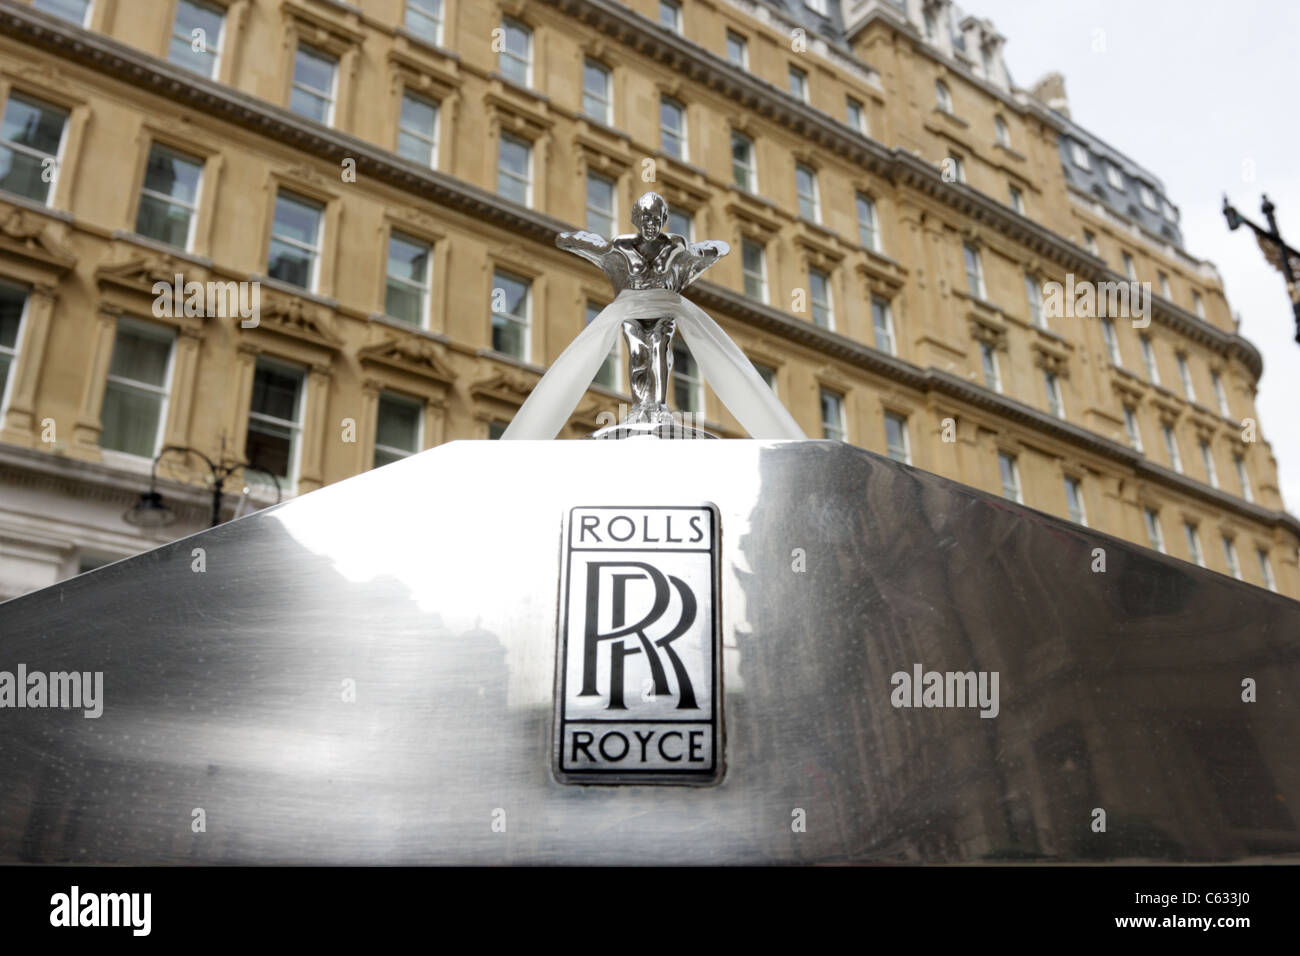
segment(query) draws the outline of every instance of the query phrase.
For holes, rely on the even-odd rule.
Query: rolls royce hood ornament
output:
[[[636,232],[607,239],[589,231],[561,233],[556,246],[591,261],[605,273],[617,296],[578,336],[547,371],[502,437],[506,439],[554,439],[590,384],[622,331],[628,346],[630,387],[634,403],[624,421],[598,431],[593,437],[711,437],[700,430],[682,426],[669,409],[668,398],[672,378],[674,333],[679,329],[707,382],[753,438],[800,439],[807,437],[740,350],[715,321],[680,293],[731,249],[727,243],[716,239],[694,243],[666,230],[668,207],[661,195],[647,191],[633,206],[631,216]]]

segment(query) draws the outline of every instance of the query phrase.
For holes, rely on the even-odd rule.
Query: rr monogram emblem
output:
[[[567,522],[557,672],[556,772],[563,782],[711,783],[720,778],[722,767],[717,514],[711,506],[665,507],[574,507]]]

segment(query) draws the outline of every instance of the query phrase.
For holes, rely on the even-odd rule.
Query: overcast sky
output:
[[[1045,72],[1063,72],[1073,119],[1160,177],[1180,213],[1186,251],[1216,264],[1223,278],[1230,307],[1242,316],[1241,333],[1261,351],[1265,364],[1257,401],[1263,432],[1277,458],[1282,496],[1293,514],[1300,506],[1300,351],[1283,277],[1266,262],[1247,226],[1230,233],[1219,209],[1225,192],[1244,215],[1262,224],[1260,193],[1267,193],[1276,206],[1282,236],[1300,249],[1300,119],[1295,108],[1300,91],[1300,4],[1290,0],[1238,0],[1230,4],[1190,0],[962,0],[967,13],[990,19],[1006,38],[1005,58],[1015,84],[1027,88]]]

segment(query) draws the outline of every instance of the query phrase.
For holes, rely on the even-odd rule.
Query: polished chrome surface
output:
[[[0,860],[57,862],[572,863],[1295,859],[1300,845],[1294,810],[1300,803],[1300,604],[840,443],[728,441],[456,442],[0,606],[0,671],[103,671],[103,716],[87,720],[79,710],[0,709]],[[716,504],[720,521],[725,775],[716,787],[576,786],[557,783],[551,767],[562,522],[572,506],[626,505],[631,492],[640,505]],[[922,671],[998,673],[998,709],[899,707],[895,676]],[[1245,680],[1257,687],[1257,703],[1243,702]]]

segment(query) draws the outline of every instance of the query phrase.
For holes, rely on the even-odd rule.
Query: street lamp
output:
[[[176,520],[176,513],[164,503],[161,495],[156,489],[156,473],[159,460],[170,451],[196,455],[207,464],[212,474],[212,495],[211,528],[220,524],[225,482],[233,473],[240,470],[260,472],[270,477],[275,488],[277,505],[283,499],[278,478],[271,472],[259,466],[223,458],[219,464],[214,462],[203,453],[195,449],[184,446],[169,445],[163,448],[152,462],[149,490],[141,494],[138,502],[123,514],[123,519],[134,526],[149,529],[168,526]]]
[[[1260,248],[1268,262],[1284,274],[1296,322],[1296,341],[1300,344],[1300,288],[1296,280],[1296,272],[1300,270],[1300,253],[1286,244],[1281,238],[1275,216],[1275,207],[1266,195],[1262,195],[1261,210],[1268,223],[1267,230],[1240,214],[1230,203],[1225,194],[1222,210],[1230,230],[1235,230],[1244,224],[1254,232]]]

